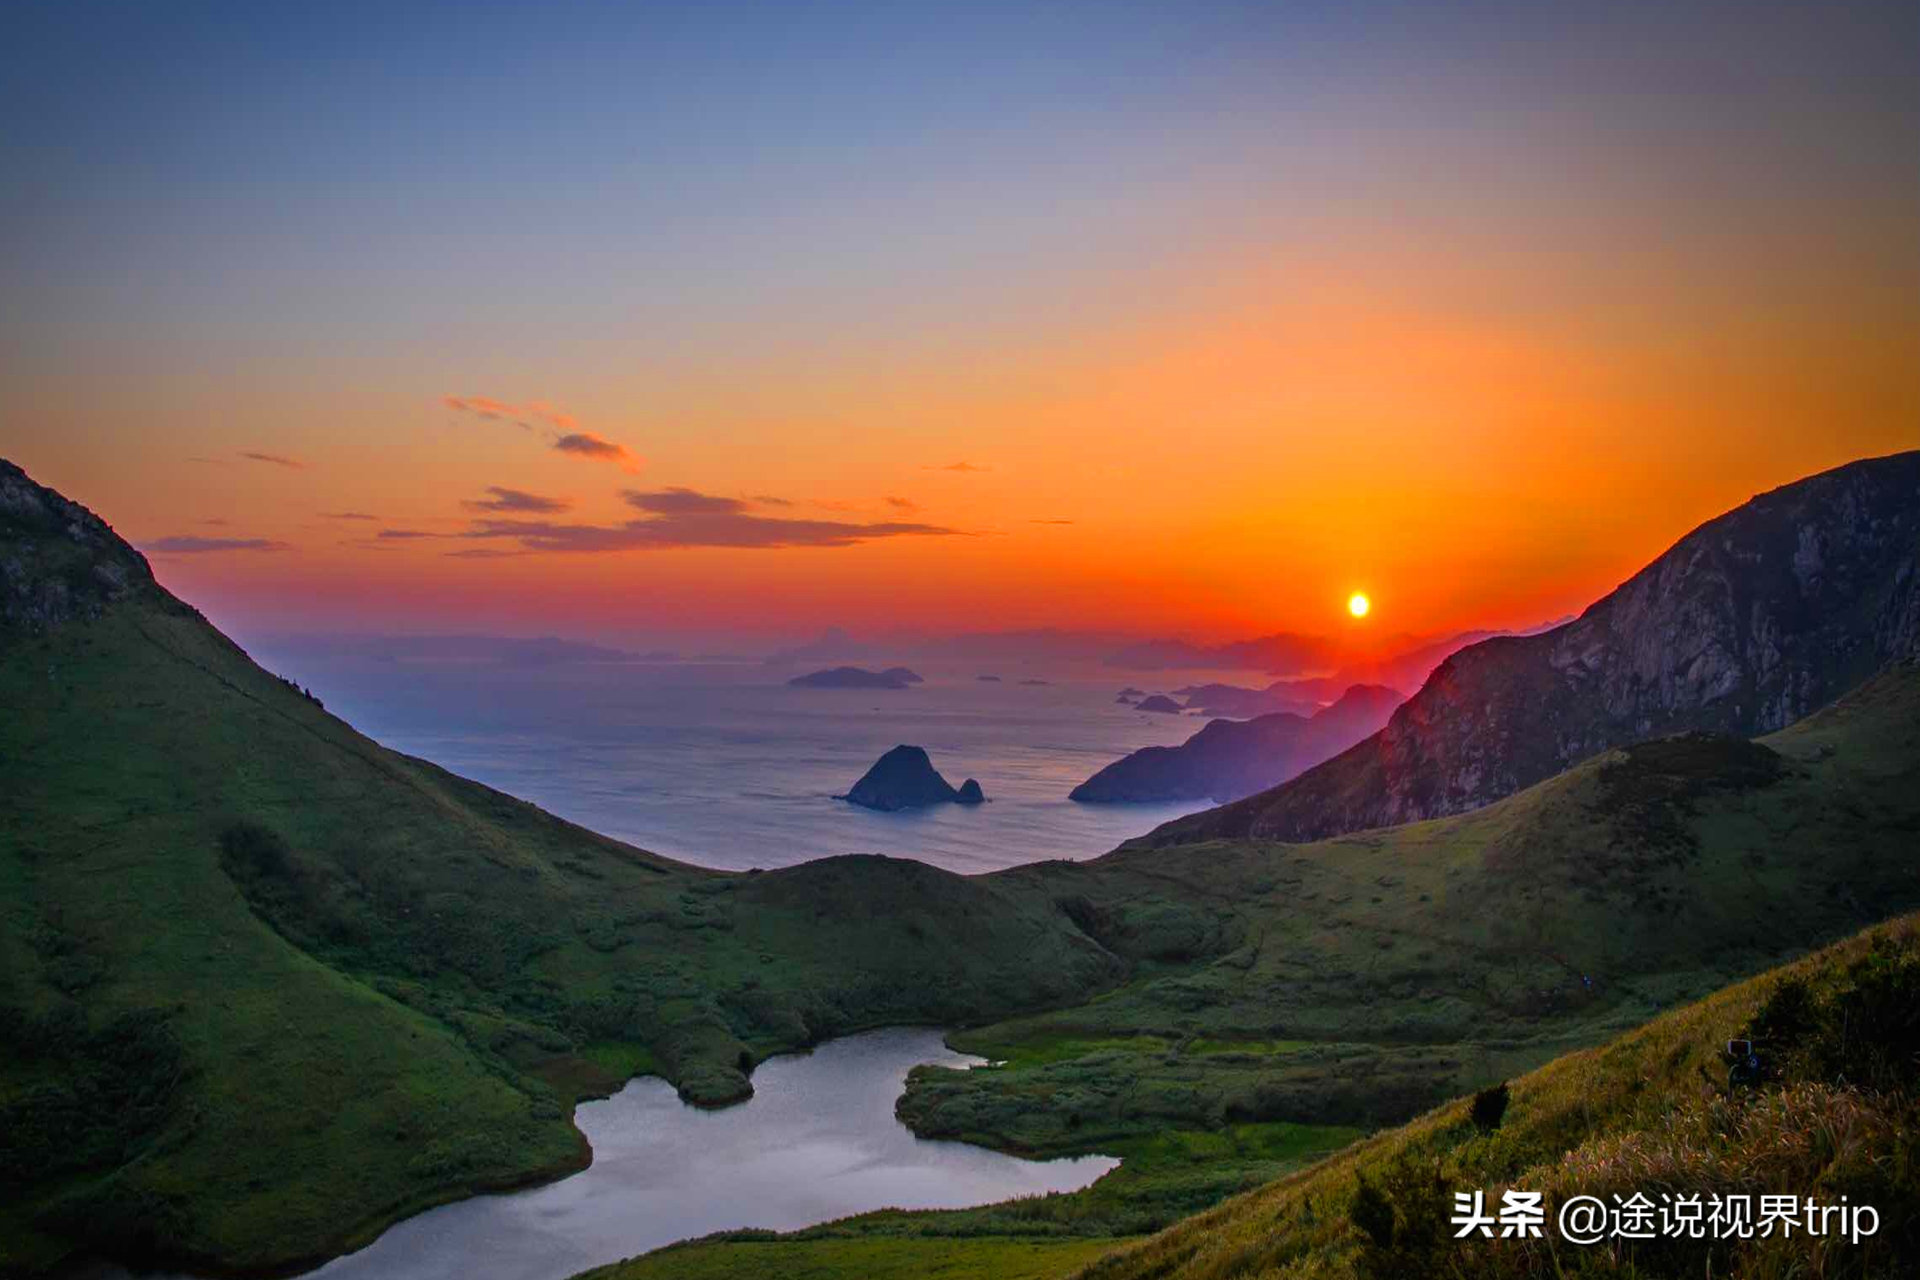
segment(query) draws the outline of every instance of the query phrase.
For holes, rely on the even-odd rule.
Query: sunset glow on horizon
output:
[[[1350,634],[1356,645],[1483,627],[1528,627],[1578,611],[1699,523],[1761,491],[1855,458],[1920,446],[1920,186],[1912,6],[1559,9],[1372,5],[1341,13],[1213,4],[889,9],[727,6],[670,16],[609,5],[288,11],[206,5],[189,17],[25,5],[0,22],[48,56],[7,72],[9,117],[47,122],[0,143],[20,199],[0,214],[10,305],[1,321],[0,454],[98,511],[149,555],[163,583],[243,630],[479,631],[767,645],[815,633],[1056,628],[1222,640],[1285,630]]]

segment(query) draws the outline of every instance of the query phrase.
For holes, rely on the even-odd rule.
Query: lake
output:
[[[1120,1163],[1104,1156],[1033,1162],[957,1142],[920,1140],[895,1119],[893,1107],[914,1064],[979,1065],[982,1060],[949,1051],[936,1030],[894,1028],[829,1041],[810,1053],[770,1057],[753,1072],[755,1094],[748,1102],[715,1112],[688,1106],[658,1077],[633,1080],[610,1099],[583,1103],[574,1116],[595,1154],[590,1169],[538,1188],[458,1201],[401,1221],[365,1248],[306,1274],[314,1280],[554,1280],[682,1240],[735,1228],[793,1229],[879,1208],[957,1208],[1085,1187]]]

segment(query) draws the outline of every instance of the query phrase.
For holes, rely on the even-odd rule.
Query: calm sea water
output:
[[[1043,859],[1092,857],[1198,805],[1086,806],[1065,799],[1072,786],[1136,747],[1181,742],[1202,725],[1198,718],[1140,713],[1114,702],[1127,673],[1056,670],[1045,685],[1022,684],[1033,672],[1009,669],[998,684],[976,680],[983,667],[914,666],[928,682],[900,691],[795,689],[783,683],[792,672],[758,665],[578,664],[543,667],[283,656],[261,649],[262,663],[314,689],[328,707],[380,742],[515,795],[595,830],[668,856],[722,869],[773,868],[840,853],[876,853],[915,858],[966,874]],[[993,803],[883,815],[837,801],[882,752],[900,743],[924,746],[951,784],[975,776]]]

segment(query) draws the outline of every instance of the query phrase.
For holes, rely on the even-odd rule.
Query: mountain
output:
[[[980,804],[985,798],[979,783],[970,777],[958,789],[948,783],[933,766],[924,748],[902,744],[884,753],[842,798],[858,806],[883,811],[920,808],[942,803]]]
[[[1920,1088],[1920,1041],[1912,1011],[1920,1005],[1920,918],[1908,916],[1669,1013],[1595,1052],[1569,1054],[1478,1097],[1464,1097],[1148,1240],[1122,1248],[1076,1274],[1083,1280],[1289,1280],[1334,1275],[1377,1277],[1467,1275],[1495,1280],[1548,1280],[1570,1274],[1560,1260],[1586,1250],[1518,1247],[1516,1240],[1455,1239],[1452,1192],[1479,1190],[1494,1207],[1505,1187],[1543,1192],[1550,1215],[1570,1196],[1695,1195],[1702,1201],[1763,1186],[1838,1205],[1842,1186],[1850,1202],[1876,1210],[1859,1234],[1838,1228],[1728,1240],[1672,1234],[1614,1245],[1601,1271],[1649,1277],[1847,1274],[1890,1278],[1920,1274],[1920,1176],[1910,1155]],[[1730,1067],[1721,1047],[1734,1038],[1754,1040],[1765,1052],[1769,1078],[1740,1104],[1719,1087]],[[605,1280],[648,1280],[659,1274],[643,1262]]]
[[[888,1024],[952,1025],[1085,998],[1119,979],[1124,964],[1080,934],[1053,904],[909,861],[842,857],[754,875],[715,874],[603,837],[370,740],[273,675],[155,582],[145,560],[95,516],[0,460],[0,963],[0,1274],[51,1267],[78,1251],[197,1272],[256,1274],[300,1269],[362,1243],[394,1219],[450,1198],[557,1176],[584,1166],[589,1154],[568,1119],[575,1100],[612,1092],[634,1072],[664,1075],[690,1100],[713,1106],[747,1096],[754,1062],[838,1034]]]
[[[1308,717],[1284,712],[1243,721],[1213,720],[1178,747],[1147,746],[1105,767],[1070,792],[1070,799],[1085,802],[1159,802],[1202,799],[1226,802],[1269,788],[1340,752],[1379,729],[1404,698],[1397,691],[1381,686],[1355,685],[1337,701]]]
[[[791,687],[833,689],[876,689],[899,690],[924,682],[922,677],[905,667],[893,667],[879,672],[857,667],[843,666],[815,672],[790,679],[786,682]]]
[[[270,673],[152,580],[145,561],[93,515],[0,462],[0,1056],[0,1271],[41,1271],[86,1255],[221,1275],[289,1272],[355,1246],[397,1218],[444,1200],[567,1173],[587,1161],[569,1109],[637,1074],[657,1074],[701,1106],[745,1098],[755,1062],[832,1036],[891,1023],[948,1026],[955,1046],[1005,1064],[986,1071],[916,1071],[898,1112],[918,1132],[1044,1155],[1112,1151],[1127,1165],[1086,1192],[913,1220],[955,1238],[1144,1234],[1264,1181],[1301,1154],[1581,1047],[1920,900],[1920,666],[1898,661],[1814,715],[1760,740],[1690,733],[1611,750],[1473,813],[1303,845],[1237,837],[965,878],[899,858],[839,857],[757,874],[709,872],[606,838],[370,740]]]
[[[1154,713],[1179,715],[1182,710],[1180,704],[1165,695],[1154,694],[1140,699],[1135,705],[1136,710]]]
[[[1221,808],[1166,824],[1144,839],[1162,844],[1232,836],[1303,840],[1462,812],[1514,792],[1613,746],[1690,729],[1747,736],[1779,728],[1833,700],[1886,663],[1920,651],[1920,455],[1919,451],[1856,462],[1765,493],[1696,529],[1573,622],[1535,635],[1492,638],[1451,655],[1375,736],[1281,786]]]

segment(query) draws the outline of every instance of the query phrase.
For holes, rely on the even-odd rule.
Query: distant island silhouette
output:
[[[921,676],[906,667],[893,667],[879,672],[849,665],[822,670],[793,678],[786,683],[791,687],[850,689],[902,689],[925,682]]]

